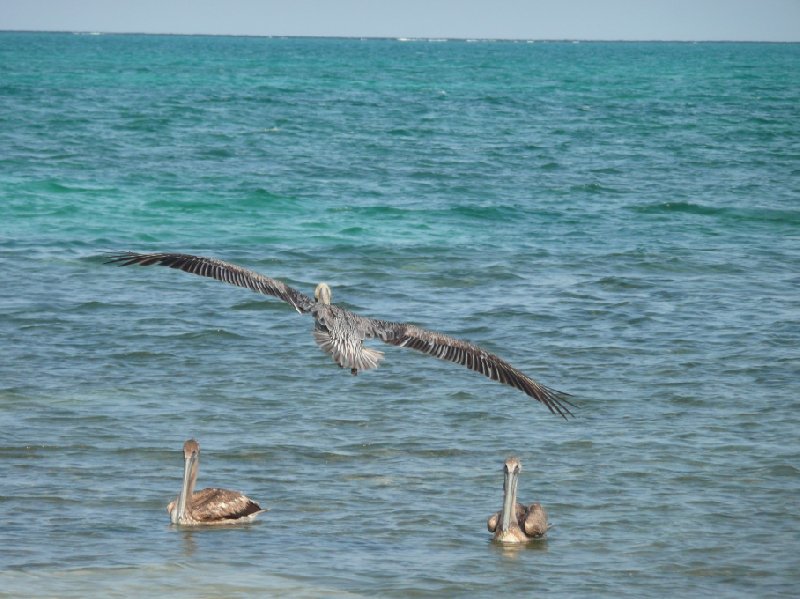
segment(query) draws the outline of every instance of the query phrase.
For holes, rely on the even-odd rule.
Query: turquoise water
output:
[[[789,596],[800,583],[800,357],[800,44],[554,43],[5,34],[0,34],[0,387],[0,593],[9,596],[491,596],[498,592],[560,597]],[[577,418],[566,423],[517,391],[416,352],[387,346],[382,368],[354,377],[338,369],[312,342],[312,321],[271,298],[164,268],[117,268],[103,263],[106,251],[186,251],[231,260],[310,292],[320,279],[332,284],[335,300],[365,315],[412,322],[481,344],[547,385],[574,394]],[[183,441],[195,435],[204,449],[198,485],[242,489],[271,510],[251,526],[222,530],[175,530],[164,509],[180,488]],[[544,503],[555,526],[546,542],[514,550],[491,544],[484,521],[501,506],[502,460],[513,453],[522,459],[521,499]]]

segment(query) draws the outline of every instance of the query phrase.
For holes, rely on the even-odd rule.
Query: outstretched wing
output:
[[[468,342],[430,331],[409,324],[367,319],[370,325],[367,336],[379,338],[388,344],[414,349],[444,360],[463,365],[495,381],[517,388],[547,406],[550,411],[565,418],[573,415],[569,408],[575,406],[568,400],[569,394],[549,388],[535,381],[496,355]]]
[[[116,263],[123,266],[134,265],[148,266],[153,265],[160,265],[182,270],[186,272],[216,279],[233,285],[250,289],[255,292],[276,297],[290,304],[300,313],[310,312],[314,302],[311,298],[282,282],[230,263],[218,259],[178,253],[160,253],[142,254],[134,252],[121,252],[109,255],[108,263]]]

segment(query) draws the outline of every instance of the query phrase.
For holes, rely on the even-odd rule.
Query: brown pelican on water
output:
[[[223,525],[250,521],[264,510],[256,503],[241,493],[219,488],[207,488],[194,492],[199,466],[199,443],[193,439],[185,441],[183,448],[185,464],[182,488],[176,500],[170,502],[167,508],[172,523],[182,525]]]
[[[504,464],[504,497],[502,510],[489,517],[487,524],[488,531],[494,533],[494,540],[506,543],[523,543],[531,540],[545,537],[548,529],[547,514],[539,502],[526,506],[517,501],[517,491],[518,477],[521,470],[520,461],[514,457],[509,457]]]
[[[108,262],[123,265],[161,265],[208,277],[278,298],[294,307],[298,313],[311,313],[315,319],[314,340],[341,368],[348,368],[354,376],[361,370],[376,368],[384,356],[382,352],[363,346],[364,339],[377,338],[390,345],[411,348],[467,367],[493,380],[517,388],[547,406],[550,411],[566,418],[570,415],[568,394],[541,385],[497,356],[473,344],[409,324],[362,317],[331,303],[331,288],[325,283],[318,283],[313,299],[282,282],[219,259],[176,253],[161,253],[143,254],[132,252],[123,252],[110,255]]]

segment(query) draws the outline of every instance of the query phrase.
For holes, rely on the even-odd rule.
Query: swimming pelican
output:
[[[219,488],[207,488],[194,492],[199,466],[199,443],[193,439],[185,441],[183,448],[185,462],[182,489],[176,500],[170,502],[167,508],[172,523],[186,526],[232,524],[250,521],[264,510],[256,503],[241,493]]]
[[[331,288],[325,283],[318,283],[313,299],[282,282],[230,263],[218,259],[178,253],[159,253],[143,254],[132,252],[110,254],[108,262],[123,265],[161,265],[212,278],[266,295],[274,296],[293,306],[299,314],[310,313],[315,317],[314,339],[321,349],[328,353],[340,367],[350,369],[351,374],[377,367],[384,356],[382,352],[363,346],[364,339],[377,338],[390,345],[411,348],[451,362],[463,365],[495,381],[517,388],[545,405],[552,412],[566,419],[571,413],[568,406],[573,406],[568,400],[569,394],[552,389],[538,383],[497,356],[473,344],[409,324],[362,317],[331,303]]]
[[[521,470],[520,461],[515,457],[509,457],[504,464],[504,493],[503,508],[488,519],[487,525],[488,531],[494,533],[494,540],[506,543],[522,543],[535,539],[545,538],[549,526],[545,509],[537,502],[527,506],[517,502],[517,491],[518,477]]]

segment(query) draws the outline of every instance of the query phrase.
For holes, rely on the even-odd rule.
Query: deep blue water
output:
[[[0,41],[0,588],[10,596],[394,596],[490,596],[498,592],[564,597],[791,596],[800,582],[800,44],[557,43],[240,38],[2,33]],[[576,418],[566,423],[527,396],[454,365],[388,345],[382,368],[352,378],[315,347],[310,321],[275,299],[168,269],[118,268],[104,264],[104,253],[118,250],[191,252],[230,260],[311,293],[320,279],[332,284],[335,300],[365,315],[414,323],[480,344],[547,385],[574,394]],[[175,530],[164,509],[179,490],[183,440],[196,435],[204,450],[198,485],[238,488],[271,509],[256,524],[225,530]],[[484,520],[501,506],[502,460],[513,453],[522,459],[521,499],[544,503],[555,526],[547,541],[515,550],[491,544]]]

